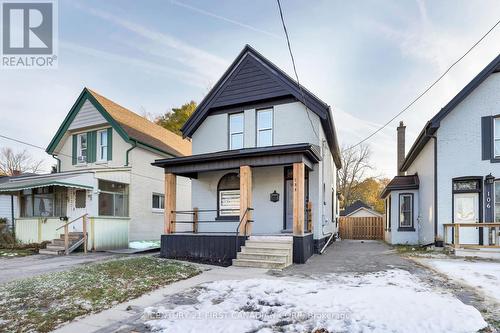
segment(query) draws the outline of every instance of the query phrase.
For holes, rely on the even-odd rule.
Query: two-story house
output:
[[[69,227],[73,237],[83,231],[83,216],[85,216],[89,247],[98,250],[127,248],[130,240],[158,240],[163,230],[163,207],[164,199],[163,172],[150,164],[156,159],[191,155],[191,143],[177,135],[153,123],[89,89],[85,88],[80,95],[55,134],[46,151],[58,161],[57,172],[52,174],[17,177],[0,184],[0,193],[14,194],[19,208],[16,212],[15,227],[16,238],[26,243],[57,239],[62,232],[61,226],[76,219]],[[180,206],[190,207],[190,181],[186,178],[179,178],[176,191]],[[57,252],[62,249],[57,245],[52,248]]]
[[[193,156],[157,160],[153,165],[164,168],[166,189],[165,228],[162,238],[162,255],[171,258],[185,258],[245,266],[282,267],[293,262],[303,263],[312,255],[314,250],[319,251],[330,237],[337,232],[336,213],[336,170],[341,167],[339,148],[330,107],[287,75],[250,46],[246,46],[199,105],[182,129],[184,136],[192,139]],[[192,209],[187,211],[180,209],[174,195],[168,195],[175,187],[179,176],[192,178]]]
[[[404,144],[404,126],[398,127],[398,163],[399,175],[392,180],[382,194],[386,202],[386,240],[391,243],[402,243],[427,245],[436,243],[440,245],[444,242],[453,246],[456,250],[472,248],[487,251],[499,246],[499,225],[494,224],[500,222],[500,149],[500,54],[489,64],[426,124],[409,151],[405,159]]]

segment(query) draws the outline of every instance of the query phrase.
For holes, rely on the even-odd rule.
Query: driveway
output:
[[[0,260],[0,283],[4,283],[15,280],[31,277],[42,274],[47,273],[66,270],[76,266],[120,257],[120,255],[113,254],[102,252],[98,252],[94,253],[90,253],[86,255],[82,253],[74,253],[68,256],[40,255],[34,255],[23,257],[7,259],[2,257]]]

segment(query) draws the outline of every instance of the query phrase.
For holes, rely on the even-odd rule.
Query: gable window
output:
[[[218,198],[218,217],[224,217],[233,218],[239,216],[240,204],[240,181],[238,173],[228,173],[221,178],[218,184],[217,190]]]
[[[399,228],[404,230],[405,229],[413,229],[413,194],[399,194]]]
[[[126,184],[107,181],[99,180],[99,195],[98,206],[99,216],[108,216],[127,217],[129,213],[128,212],[129,201],[128,194],[128,185]]]
[[[164,196],[163,194],[159,194],[153,193],[152,198],[152,208],[155,210],[164,210]]]
[[[239,149],[243,148],[243,142],[244,134],[243,136],[244,128],[244,113],[238,113],[234,114],[229,114],[229,144],[230,150],[235,149]]]
[[[108,157],[108,131],[106,128],[105,130],[101,130],[97,132],[97,139],[98,137],[97,146],[97,160],[100,161],[107,161]]]
[[[82,133],[77,135],[77,163],[82,164],[86,163],[87,161],[87,133]]]
[[[500,158],[500,117],[496,117],[498,118],[494,118],[494,154],[495,158]]]
[[[257,147],[269,146],[273,145],[273,109],[264,109],[262,110],[257,110]]]

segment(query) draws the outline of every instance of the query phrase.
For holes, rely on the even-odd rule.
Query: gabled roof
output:
[[[367,209],[372,210],[372,209],[369,205],[364,202],[360,200],[356,200],[355,202],[345,208],[344,210],[340,211],[340,216],[347,216],[360,209],[363,208]]]
[[[474,78],[444,107],[431,119],[426,124],[415,141],[407,155],[404,162],[401,167],[401,171],[406,171],[426,144],[435,133],[440,126],[441,121],[459,104],[467,97],[483,82],[492,74],[500,71],[500,54],[491,62]]]
[[[183,156],[191,154],[191,143],[177,135],[160,126],[155,124],[88,88],[84,88],[82,92],[63,122],[46,150],[49,154],[53,154],[58,144],[85,101],[89,100],[125,141],[132,143],[136,142],[140,145],[174,156]]]
[[[184,137],[191,137],[196,130],[211,112],[217,110],[228,107],[242,106],[246,104],[271,100],[291,96],[305,104],[313,112],[319,116],[331,151],[336,165],[341,168],[340,150],[330,107],[309,91],[302,86],[302,92],[297,82],[250,46],[246,45],[237,57],[218,81],[197,107],[195,111],[181,129]]]
[[[404,190],[419,189],[419,179],[417,174],[414,175],[400,176],[394,177],[388,184],[383,191],[379,197],[384,198],[392,191],[399,190]]]

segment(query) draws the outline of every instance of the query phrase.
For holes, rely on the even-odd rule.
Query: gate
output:
[[[382,217],[340,217],[339,222],[339,231],[341,239],[374,240],[384,240],[384,225]]]

